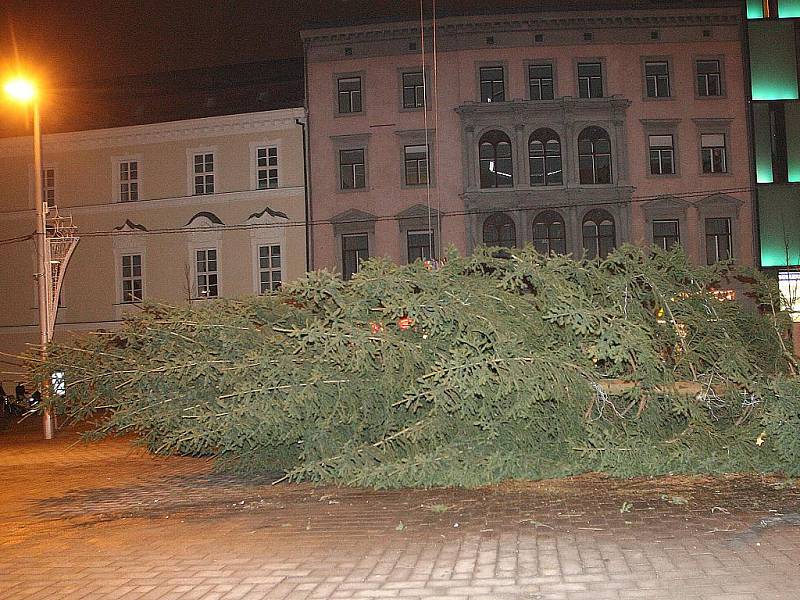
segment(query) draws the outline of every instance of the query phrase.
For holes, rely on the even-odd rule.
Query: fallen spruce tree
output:
[[[757,273],[742,273],[729,266],[692,266],[680,251],[660,252],[625,246],[601,262],[542,256],[531,250],[480,250],[470,257],[452,256],[436,270],[419,262],[404,267],[373,259],[348,283],[327,272],[311,272],[273,296],[204,302],[181,307],[150,304],[114,332],[93,334],[53,348],[46,365],[30,362],[36,377],[63,368],[70,384],[65,398],[54,401],[57,410],[76,419],[96,419],[98,435],[133,432],[154,452],[215,456],[219,467],[247,472],[284,472],[289,479],[381,487],[457,485],[473,486],[510,478],[544,478],[595,470],[625,476],[680,472],[777,471],[800,474],[800,388],[785,337],[789,321],[781,311],[778,288]],[[713,287],[735,279],[746,284],[754,300],[727,300]]]

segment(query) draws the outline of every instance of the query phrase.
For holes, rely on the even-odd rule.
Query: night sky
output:
[[[3,23],[0,29],[0,55],[5,69],[13,67],[15,54],[12,31],[16,38],[16,48],[23,63],[42,69],[50,80],[61,83],[163,71],[301,56],[303,52],[298,31],[310,21],[348,21],[386,17],[415,19],[419,17],[419,0],[288,0],[191,0],[0,0]],[[437,14],[540,9],[548,0],[437,0]],[[596,8],[603,2],[579,0],[562,0],[557,4]],[[430,15],[432,0],[424,0],[426,13]],[[646,3],[627,1],[628,5]],[[651,2],[663,6],[667,2]]]
[[[20,67],[36,76],[44,90],[42,98],[44,132],[134,123],[123,116],[99,115],[111,105],[107,94],[125,94],[132,84],[118,78],[303,56],[299,31],[305,27],[323,24],[343,24],[379,20],[419,20],[420,0],[26,0],[0,0],[0,74],[3,78]],[[655,6],[729,3],[734,0],[436,0],[436,16],[508,12],[543,11],[557,7],[600,9]],[[29,134],[30,117],[20,110],[0,110],[0,137]],[[137,122],[191,117],[187,114],[157,115],[155,109],[176,103],[176,96],[157,104],[147,104]],[[423,0],[426,19],[432,15],[433,0]],[[302,104],[302,91],[291,100],[291,106]],[[293,68],[301,75],[300,62]]]

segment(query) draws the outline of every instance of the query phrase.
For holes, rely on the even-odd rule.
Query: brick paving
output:
[[[375,491],[246,480],[214,473],[208,460],[187,457],[155,458],[132,446],[129,438],[78,444],[75,432],[61,432],[55,441],[41,441],[34,424],[12,425],[0,421],[0,599],[243,599],[550,600],[619,600],[632,599],[743,600],[800,599],[800,484],[774,477],[675,477],[621,481],[594,476],[539,482],[515,482],[474,490],[423,490]]]

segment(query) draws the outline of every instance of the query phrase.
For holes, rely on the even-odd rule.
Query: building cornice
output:
[[[255,133],[268,133],[297,127],[296,118],[305,118],[305,110],[301,108],[237,114],[113,128],[44,135],[42,140],[44,152],[59,152],[90,149],[117,148],[177,141],[198,139]],[[26,156],[32,154],[30,136],[0,139],[0,157]]]
[[[740,21],[739,10],[714,8],[715,9],[657,10],[649,14],[630,11],[613,11],[600,15],[596,13],[582,12],[455,17],[439,19],[437,25],[437,35],[448,35],[459,36],[480,33],[515,32],[602,28],[609,29],[702,26],[737,26]],[[341,27],[303,30],[300,35],[306,45],[335,45],[351,43],[375,42],[419,36],[419,23],[405,21]],[[425,31],[431,31],[431,26],[426,26]]]

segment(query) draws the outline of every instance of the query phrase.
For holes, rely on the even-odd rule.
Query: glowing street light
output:
[[[17,77],[8,81],[4,86],[4,90],[9,97],[13,100],[24,103],[30,103],[36,98],[37,94],[36,85],[30,80],[21,77]]]
[[[36,234],[38,298],[38,308],[41,358],[46,359],[49,339],[49,315],[51,303],[48,299],[48,285],[47,276],[48,270],[46,226],[46,217],[47,209],[44,204],[43,193],[42,148],[40,116],[37,88],[32,80],[17,76],[5,83],[4,90],[12,100],[33,105],[33,113],[34,176],[35,180],[34,188],[36,209]],[[55,427],[54,417],[51,409],[47,408],[43,414],[44,439],[52,439]]]

